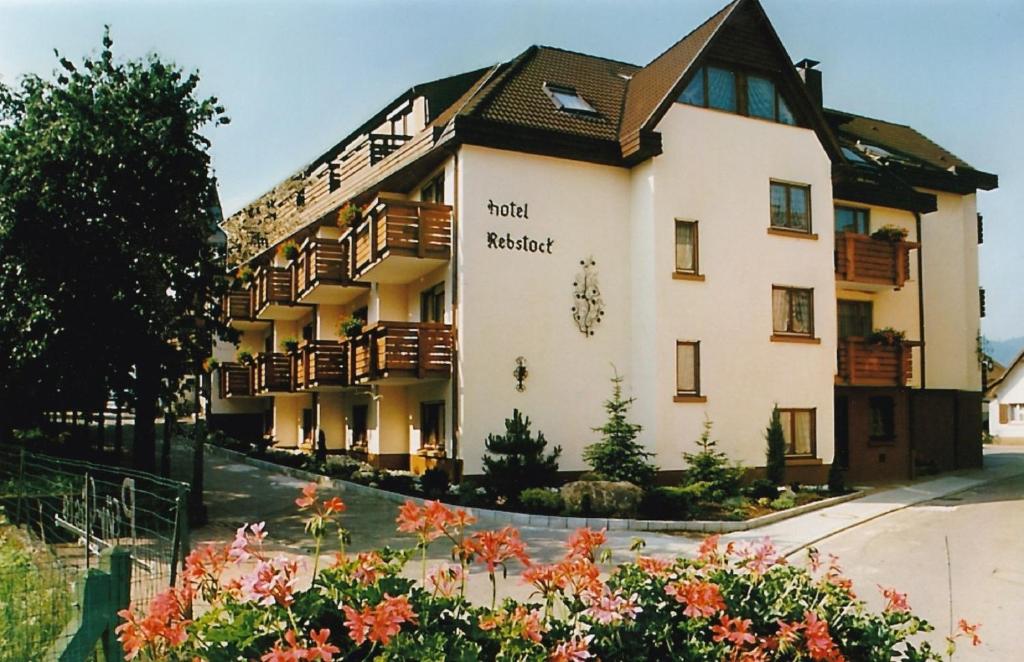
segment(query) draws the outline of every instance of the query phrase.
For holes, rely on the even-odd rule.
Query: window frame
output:
[[[763,121],[768,121],[786,126],[800,126],[790,104],[781,90],[780,82],[772,72],[736,67],[727,63],[711,62],[704,64],[696,71],[676,97],[675,101],[687,105],[725,112]],[[712,106],[710,99],[709,72],[711,68],[722,70],[730,73],[733,78],[735,109],[731,110]],[[773,88],[773,116],[769,118],[751,114],[749,100],[749,81],[752,77],[770,82]],[[699,77],[700,83],[701,104],[683,101],[683,96]],[[792,122],[780,120],[784,106]]]
[[[445,174],[443,170],[428,180],[420,189],[420,201],[437,204],[445,204]]]
[[[364,450],[368,448],[369,434],[369,405],[365,404],[353,404],[351,410],[351,417],[347,426],[351,432],[351,443],[350,450]],[[358,419],[356,414],[357,410],[362,412],[362,425],[358,431],[355,424]],[[357,437],[357,432],[361,433]]]
[[[786,458],[817,458],[817,448],[816,444],[817,440],[817,423],[816,408],[812,407],[810,408],[779,408],[780,416],[780,420],[783,418],[781,414],[789,414],[790,425],[789,436],[790,442],[787,442],[785,453]],[[808,414],[810,417],[810,449],[808,453],[804,453],[790,452],[791,447],[795,452],[796,438],[796,414]],[[784,435],[786,431],[783,422]]]
[[[843,204],[834,204],[834,229],[837,234],[840,232],[851,232],[854,234],[870,236],[870,208],[859,207]],[[839,230],[837,220],[835,216],[840,210],[853,211],[855,219],[854,225],[857,225],[856,220],[857,214],[863,214],[864,226],[863,232],[856,230]]]
[[[436,323],[443,324],[446,312],[445,299],[445,281],[442,280],[429,287],[423,289],[420,293],[420,323]],[[427,319],[438,316],[439,320]],[[434,313],[440,313],[436,316]]]
[[[778,285],[772,284],[772,331],[774,336],[805,338],[815,338],[814,292],[814,288],[808,288],[792,286]],[[774,294],[777,289],[788,293],[795,292],[807,292],[809,296],[809,330],[806,332],[781,330],[776,329],[775,319]],[[787,297],[788,301],[787,325],[792,326],[794,309],[793,302],[791,297]]]
[[[696,276],[700,275],[699,227],[699,221],[693,219],[677,218],[674,219],[673,231],[674,229],[673,246],[675,250],[675,261],[674,273],[684,275]],[[693,256],[691,269],[684,269],[679,267],[678,252],[678,229],[681,225],[688,225],[692,226],[692,246]]]
[[[543,91],[547,94],[557,109],[564,112],[586,116],[595,116],[599,115],[598,111],[594,107],[574,86],[545,82],[542,86]],[[559,95],[574,97],[582,104],[583,108],[579,108],[567,106],[559,97]]]
[[[811,198],[811,186],[807,184],[774,179],[770,179],[769,194],[769,230],[785,232],[803,235],[813,235],[813,220]],[[806,229],[792,227],[792,192],[795,188],[806,192]],[[786,208],[785,209],[786,225],[775,225],[772,210],[772,194],[775,186],[783,187],[785,191]]]
[[[874,310],[873,301],[868,300],[840,299],[837,299],[837,326],[838,338],[841,340],[851,338],[860,338],[864,335],[851,334],[843,335],[842,330],[842,307],[849,306],[866,307],[868,312],[867,321],[868,330],[866,335],[871,333],[874,329]]]
[[[676,381],[675,395],[679,398],[702,398],[700,367],[701,369],[700,352],[700,341],[677,340],[675,345]],[[679,383],[679,347],[688,346],[693,348],[693,374],[694,390],[681,390]]]

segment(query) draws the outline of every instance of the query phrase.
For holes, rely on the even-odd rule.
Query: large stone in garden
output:
[[[643,495],[642,489],[632,483],[621,481],[578,481],[566,484],[560,491],[569,514],[575,516],[618,517],[631,517],[635,514]]]

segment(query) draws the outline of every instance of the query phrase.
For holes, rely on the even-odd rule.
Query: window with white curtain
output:
[[[699,341],[677,341],[677,395],[700,395],[700,376]]]
[[[773,332],[777,334],[787,334],[813,336],[814,331],[813,316],[813,289],[773,286],[772,294]]]
[[[694,274],[698,273],[698,249],[697,245],[698,229],[697,221],[676,220],[675,227],[676,272],[687,273]]]
[[[786,443],[786,454],[793,456],[814,456],[816,452],[816,427],[815,422],[816,409],[779,409],[781,422]]]

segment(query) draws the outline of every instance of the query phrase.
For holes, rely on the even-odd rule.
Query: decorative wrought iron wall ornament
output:
[[[525,390],[524,382],[529,373],[526,367],[526,362],[524,357],[520,356],[515,359],[516,368],[514,368],[513,375],[517,382],[515,387],[516,391],[521,392]]]
[[[572,308],[573,318],[580,332],[588,337],[593,335],[596,324],[600,322],[604,312],[604,308],[599,287],[595,260],[591,257],[580,261],[582,269],[573,284],[574,290],[575,304]]]

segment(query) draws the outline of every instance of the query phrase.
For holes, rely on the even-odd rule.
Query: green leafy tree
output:
[[[177,389],[183,375],[193,372],[209,351],[214,335],[227,332],[217,324],[213,302],[226,287],[219,250],[210,240],[218,205],[210,169],[209,141],[201,132],[208,126],[228,122],[215,98],[198,97],[199,77],[153,56],[124,62],[115,60],[110,35],[105,32],[100,53],[77,64],[57,54],[59,66],[51,80],[27,74],[13,87],[0,86],[0,275],[0,335],[5,339],[0,361],[15,371],[0,370],[0,390],[18,390],[30,410],[61,407],[96,412],[113,392],[127,393],[136,411],[134,461],[141,468],[152,469],[155,461],[155,423],[159,398]]]
[[[699,487],[701,498],[717,502],[729,497],[738,495],[743,469],[737,464],[732,464],[724,453],[717,450],[717,441],[710,436],[713,424],[709,418],[705,418],[701,434],[696,443],[699,449],[697,453],[683,453],[683,458],[688,464],[683,485]]]
[[[625,481],[641,486],[649,486],[657,471],[657,467],[648,461],[654,454],[648,451],[636,439],[643,427],[627,420],[629,409],[636,398],[622,399],[622,386],[623,378],[616,372],[612,378],[613,390],[612,397],[603,405],[609,417],[604,425],[593,430],[602,434],[602,440],[584,448],[584,459],[591,466],[595,473],[608,480]]]
[[[514,409],[512,418],[505,420],[505,435],[489,434],[485,442],[486,452],[483,461],[486,486],[496,495],[515,503],[523,489],[552,486],[557,483],[558,461],[561,451],[560,446],[555,446],[550,454],[545,454],[547,442],[543,434],[539,430],[535,438],[530,431],[530,419],[523,416],[519,409]]]
[[[785,482],[785,458],[786,444],[781,423],[781,417],[779,409],[775,406],[772,412],[770,421],[765,433],[767,445],[766,452],[766,477],[774,486],[782,486]]]

